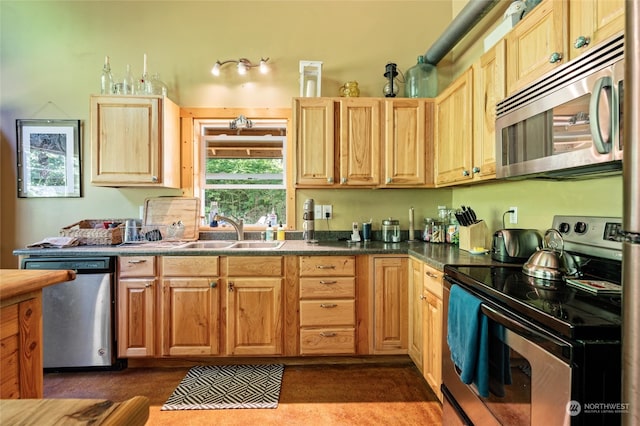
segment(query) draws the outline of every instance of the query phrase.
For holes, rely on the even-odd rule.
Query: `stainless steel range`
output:
[[[573,280],[548,283],[543,280],[532,280],[519,265],[510,265],[445,267],[445,284],[444,303],[445,329],[443,335],[443,424],[507,425],[603,425],[620,424],[621,414],[629,408],[621,399],[621,222],[620,218],[556,216],[552,225],[563,237],[565,250],[577,261],[581,275]],[[459,345],[460,334],[466,339],[476,321],[479,338],[468,345]],[[469,312],[478,312],[469,320]]]

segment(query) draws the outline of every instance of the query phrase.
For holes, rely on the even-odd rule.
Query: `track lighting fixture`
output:
[[[270,58],[262,58],[258,64],[254,64],[249,60],[245,58],[241,58],[237,60],[216,61],[211,71],[212,75],[219,76],[220,74],[220,70],[223,65],[230,63],[236,64],[238,74],[245,75],[249,69],[259,67],[259,69],[262,74],[266,74],[269,70],[269,66],[267,64]]]

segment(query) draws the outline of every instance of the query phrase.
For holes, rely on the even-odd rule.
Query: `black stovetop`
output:
[[[544,328],[553,333],[575,340],[598,340],[619,341],[621,334],[621,295],[597,295],[560,283],[552,283],[533,279],[522,272],[522,267],[513,265],[498,266],[445,266],[445,274],[487,298],[499,306]],[[552,286],[546,284],[556,284]]]

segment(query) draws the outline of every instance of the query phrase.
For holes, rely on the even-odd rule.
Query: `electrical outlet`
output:
[[[321,205],[314,205],[314,219],[319,220],[317,219],[322,219],[324,218],[323,211],[323,206]]]
[[[324,205],[323,208],[323,213],[322,218],[327,219],[332,219],[333,215],[332,214],[332,205]]]
[[[516,207],[511,207],[508,209],[514,212],[510,213],[510,224],[517,224],[518,222],[518,208]]]

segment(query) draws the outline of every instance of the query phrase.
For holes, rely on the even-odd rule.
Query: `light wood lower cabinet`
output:
[[[411,258],[409,262],[409,332],[408,353],[411,359],[421,372],[423,371],[423,348],[424,344],[423,331],[423,313],[425,297],[423,293],[423,262],[415,259]]]
[[[1,372],[0,399],[43,398],[43,381],[42,368],[43,364],[42,351],[42,303],[41,290],[37,291],[12,300],[3,301],[3,305],[0,310],[0,358]]]
[[[423,294],[425,300],[423,314],[423,341],[424,345],[423,360],[423,374],[426,381],[442,402],[442,393],[440,389],[442,381],[442,348],[443,316],[443,304],[442,300],[443,292],[443,272],[437,270],[428,265],[423,265],[424,276],[423,285],[424,285]]]
[[[300,292],[300,355],[356,354],[356,341],[355,256],[301,256],[299,260],[300,276],[299,286]]]
[[[162,256],[160,260],[162,279],[161,284],[162,292],[160,304],[162,355],[216,355],[219,351],[219,299],[218,256],[200,256],[196,257],[178,256]]]
[[[373,354],[406,354],[408,346],[408,257],[373,257],[374,271],[373,285],[374,297],[373,322],[374,323],[373,348]]]
[[[225,268],[228,276],[224,278],[226,318],[226,354],[231,355],[281,355],[283,351],[283,258],[279,256],[237,256],[225,258],[226,263]]]
[[[133,256],[131,257],[120,257],[118,264],[119,275],[117,289],[118,329],[118,356],[123,358],[136,357],[150,357],[156,354],[155,344],[156,322],[156,293],[157,281],[155,273],[155,256]]]

